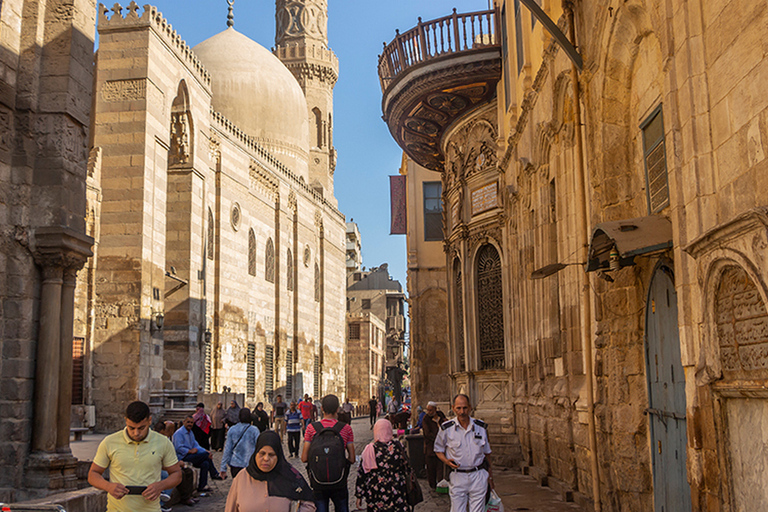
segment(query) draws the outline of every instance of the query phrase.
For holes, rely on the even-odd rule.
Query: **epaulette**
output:
[[[445,430],[455,425],[455,420],[449,420],[451,421],[447,421],[441,424],[441,429],[444,430]]]
[[[483,421],[478,419],[474,419],[474,423],[483,428],[487,430],[487,424]]]

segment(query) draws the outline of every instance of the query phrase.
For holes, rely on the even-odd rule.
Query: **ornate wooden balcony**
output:
[[[385,47],[379,58],[378,71],[383,94],[382,106],[383,117],[396,141],[406,153],[418,163],[431,170],[442,171],[444,166],[441,142],[444,131],[455,120],[471,110],[493,99],[501,72],[501,52],[497,26],[497,15],[495,10],[458,14],[454,8],[452,15],[426,22],[419,21],[417,26],[401,35],[397,30],[395,39]]]

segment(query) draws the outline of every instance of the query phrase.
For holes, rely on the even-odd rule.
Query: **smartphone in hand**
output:
[[[147,488],[146,486],[126,486],[129,495],[141,495]]]

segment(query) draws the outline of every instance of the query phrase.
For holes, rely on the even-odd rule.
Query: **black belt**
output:
[[[460,468],[456,468],[455,471],[461,473],[468,473],[475,472],[484,468],[479,466],[475,467],[466,469]]]

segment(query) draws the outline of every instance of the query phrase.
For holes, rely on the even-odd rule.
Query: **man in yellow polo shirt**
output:
[[[182,475],[173,445],[168,438],[150,429],[151,420],[149,407],[141,401],[134,401],[126,408],[126,428],[108,436],[101,442],[89,471],[88,481],[92,486],[109,492],[107,512],[160,512],[160,493],[164,490],[175,488],[181,481]],[[161,479],[161,470],[168,471],[167,479]],[[109,480],[104,479],[103,473],[109,467]]]

